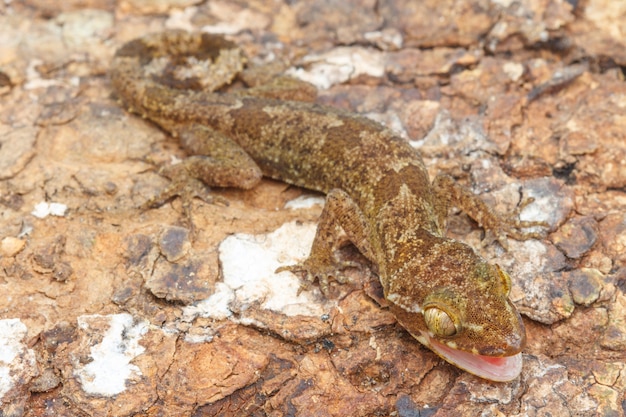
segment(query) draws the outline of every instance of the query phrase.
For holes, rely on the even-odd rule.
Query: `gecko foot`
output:
[[[208,204],[217,204],[227,206],[229,205],[228,200],[220,196],[212,195],[208,187],[201,181],[195,178],[190,177],[183,172],[161,169],[160,174],[172,180],[167,187],[141,205],[141,210],[146,210],[158,207],[177,197],[181,197],[184,219],[189,226],[193,227],[192,218],[192,202],[196,197]]]
[[[547,230],[550,226],[548,222],[542,221],[524,221],[519,219],[519,215],[523,209],[534,201],[534,197],[529,197],[521,202],[515,210],[510,215],[502,217],[498,225],[488,230],[485,238],[482,244],[488,244],[496,240],[506,250],[508,250],[508,236],[519,241],[533,239],[544,239],[548,231],[523,231],[522,229],[534,227],[545,227]]]
[[[308,258],[306,261],[300,264],[280,267],[276,269],[276,273],[287,271],[294,273],[302,278],[302,282],[298,291],[298,296],[302,291],[310,289],[312,284],[317,280],[321,291],[327,298],[330,298],[330,283],[333,280],[340,284],[348,283],[349,279],[342,271],[347,268],[359,268],[361,265],[357,262],[348,261],[326,262],[313,261],[312,258]]]

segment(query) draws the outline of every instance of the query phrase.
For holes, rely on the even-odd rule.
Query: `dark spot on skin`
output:
[[[116,52],[115,56],[120,57],[127,57],[138,58],[140,65],[147,65],[154,57],[156,49],[157,48],[149,46],[140,39],[136,39],[129,42],[125,44],[120,48]]]

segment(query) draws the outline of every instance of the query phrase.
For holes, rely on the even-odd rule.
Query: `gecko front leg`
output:
[[[351,199],[347,193],[340,189],[333,189],[326,195],[326,202],[320,218],[310,254],[306,260],[300,264],[278,268],[275,272],[289,271],[303,276],[305,281],[302,287],[306,288],[317,279],[321,290],[324,295],[329,296],[330,279],[334,278],[339,284],[347,281],[341,270],[349,267],[358,266],[354,262],[338,261],[335,253],[341,242],[341,230],[345,232],[348,238],[367,259],[371,261],[375,259],[369,240],[369,227],[365,217],[355,202]]]

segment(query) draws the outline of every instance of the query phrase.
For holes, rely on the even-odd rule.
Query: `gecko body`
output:
[[[310,255],[302,264],[284,268],[302,275],[309,281],[317,279],[323,292],[328,291],[328,280],[344,267],[335,257],[340,231],[344,230],[349,239],[374,266],[391,309],[402,326],[418,340],[446,360],[476,375],[495,381],[507,381],[518,377],[522,364],[521,352],[526,340],[522,319],[508,297],[512,285],[509,276],[496,265],[490,265],[465,244],[445,237],[445,224],[449,205],[454,204],[464,209],[502,242],[506,235],[521,239],[537,236],[517,230],[534,223],[514,221],[497,216],[480,200],[445,175],[431,182],[421,157],[406,141],[376,122],[335,108],[293,99],[313,101],[314,93],[294,93],[279,83],[269,87],[256,87],[246,92],[218,93],[210,91],[233,82],[229,72],[242,70],[241,54],[234,44],[214,35],[169,31],[131,41],[119,49],[112,63],[111,78],[113,87],[128,109],[151,120],[178,138],[190,156],[170,176],[173,184],[159,197],[161,201],[179,193],[178,177],[193,177],[210,186],[252,187],[264,176],[325,193],[327,197]],[[205,73],[211,74],[218,81],[205,81]]]

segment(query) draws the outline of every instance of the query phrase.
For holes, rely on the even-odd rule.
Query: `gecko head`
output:
[[[397,279],[390,280],[387,299],[393,303],[391,308],[400,323],[418,340],[447,361],[471,373],[486,379],[497,381],[508,381],[516,378],[521,371],[522,361],[521,352],[526,340],[524,325],[519,314],[508,297],[511,289],[511,279],[499,266],[487,263],[470,248],[463,244],[447,240],[441,257],[437,252],[414,263],[410,262],[398,272]]]

